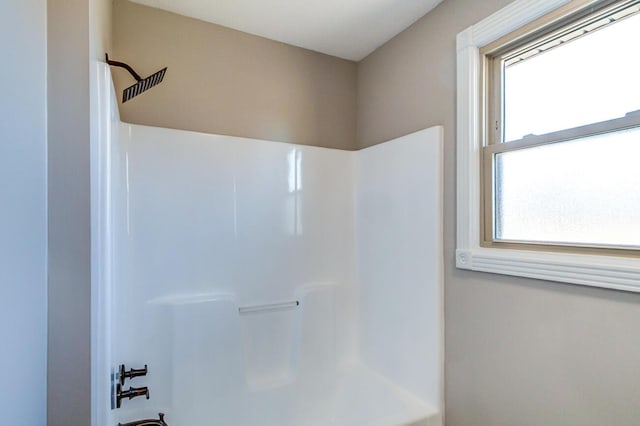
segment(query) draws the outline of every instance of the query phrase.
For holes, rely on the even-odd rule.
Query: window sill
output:
[[[629,291],[640,292],[640,260],[631,258],[623,258],[606,256],[527,251],[521,250],[498,249],[478,247],[473,249],[456,249],[456,267],[463,269],[524,277]]]
[[[629,291],[640,292],[640,258],[632,258],[585,254],[576,254],[481,247],[479,239],[480,233],[480,164],[482,152],[481,125],[479,109],[481,96],[480,71],[481,63],[480,48],[566,4],[570,0],[517,0],[488,18],[458,34],[457,43],[457,197],[457,237],[456,266],[461,269],[517,276]]]

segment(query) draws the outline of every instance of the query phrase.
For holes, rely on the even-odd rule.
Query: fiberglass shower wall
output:
[[[396,425],[418,421],[431,425],[440,424],[442,374],[441,363],[441,128],[433,128],[359,152],[352,152],[157,128],[121,123],[109,140],[110,220],[113,249],[108,283],[111,300],[111,337],[109,341],[112,369],[124,362],[128,368],[149,365],[149,375],[127,382],[125,386],[148,386],[151,399],[124,400],[120,409],[111,411],[109,425],[156,416],[162,410],[169,425]]]
[[[194,421],[209,411],[212,404],[231,395],[282,387],[309,373],[317,372],[353,355],[354,327],[354,252],[352,155],[339,151],[122,124],[120,137],[123,187],[121,235],[118,244],[121,255],[115,303],[120,307],[115,329],[128,330],[118,342],[120,357],[130,362],[173,374],[150,374],[148,382],[159,404],[188,406]],[[239,309],[293,302],[293,306],[240,314]],[[236,413],[242,401],[237,396],[216,410]],[[310,332],[323,340],[322,346],[306,338]],[[127,406],[146,405],[143,401],[133,400]],[[162,376],[162,382],[152,383],[152,379]],[[316,312],[324,304],[326,309]]]

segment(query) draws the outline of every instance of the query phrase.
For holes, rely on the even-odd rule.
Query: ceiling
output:
[[[443,0],[131,0],[138,3],[217,24],[278,41],[350,60],[358,61],[392,38],[439,4]]]

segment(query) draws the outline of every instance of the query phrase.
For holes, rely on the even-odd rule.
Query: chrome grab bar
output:
[[[295,301],[284,302],[280,303],[267,304],[257,305],[244,306],[238,308],[239,314],[245,314],[262,312],[283,310],[296,308],[300,305],[299,301],[295,300]]]

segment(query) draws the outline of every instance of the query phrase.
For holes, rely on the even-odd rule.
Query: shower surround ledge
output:
[[[102,101],[105,105],[104,132],[94,160],[98,175],[94,208],[103,243],[93,266],[102,265],[103,312],[108,325],[97,335],[109,355],[95,359],[97,375],[122,363],[134,367],[149,365],[148,377],[135,379],[131,386],[149,386],[151,399],[125,400],[121,409],[105,411],[97,426],[109,426],[164,413],[170,425],[211,424],[295,426],[302,425],[442,425],[442,258],[441,127],[432,128],[357,152],[352,152],[119,123],[107,68],[99,64]],[[99,379],[94,382],[108,395],[109,380]]]

